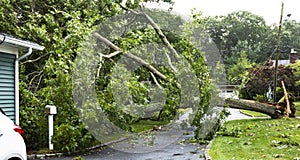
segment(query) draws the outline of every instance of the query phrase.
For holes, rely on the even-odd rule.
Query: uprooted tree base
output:
[[[266,103],[262,103],[255,101],[251,100],[237,99],[226,99],[225,101],[227,105],[231,108],[241,109],[259,112],[262,113],[269,115],[272,119],[280,118],[284,116],[285,116],[286,105],[284,103],[280,103],[276,105]],[[290,105],[291,110],[291,114],[289,114],[289,117],[295,117],[295,108],[293,102],[291,102]]]

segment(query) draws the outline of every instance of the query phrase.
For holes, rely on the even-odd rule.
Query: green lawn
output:
[[[239,110],[243,113],[249,115],[253,117],[268,117],[268,115],[257,112],[245,110]],[[296,116],[300,116],[300,102],[294,102],[296,109]]]
[[[294,102],[296,110],[296,116],[300,116],[300,102]]]
[[[281,160],[300,160],[300,120],[293,118],[289,119],[284,118],[275,120],[269,119],[258,119],[244,120],[230,121],[225,123],[223,128],[215,138],[210,148],[209,153],[213,160],[228,160],[232,159],[241,160],[248,160],[252,159],[263,160],[274,160],[272,159]]]
[[[168,124],[168,122],[158,121],[147,119],[149,120],[141,120],[130,125],[131,128],[134,133],[138,133],[144,131],[150,130],[155,126],[162,126]],[[183,109],[181,108],[177,110],[177,113],[180,115],[184,114],[184,113],[189,111],[190,110],[192,109],[190,108]]]
[[[245,110],[240,110],[240,112],[253,117],[268,117],[268,115],[261,113],[253,111]]]
[[[158,121],[148,120],[140,120],[140,121],[133,124],[131,126],[133,132],[138,133],[143,131],[150,130],[156,125],[157,126],[161,126],[167,124],[167,122]]]

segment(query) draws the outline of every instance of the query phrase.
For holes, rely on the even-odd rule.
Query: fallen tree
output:
[[[277,105],[266,103],[262,103],[255,101],[251,100],[239,99],[226,99],[225,101],[227,105],[231,108],[241,109],[259,112],[262,113],[269,115],[272,119],[280,118],[284,116],[285,116],[286,106],[285,104],[280,103]],[[294,109],[290,115],[288,116],[293,117],[294,117],[295,111]],[[290,104],[293,109],[294,107],[293,102],[290,101]]]
[[[270,116],[272,118],[279,118],[280,116],[279,111],[278,113],[278,108],[275,106],[270,104],[262,103],[255,101],[251,100],[237,99],[226,99],[225,101],[227,105],[231,108],[242,109],[247,110],[254,111],[266,114]]]

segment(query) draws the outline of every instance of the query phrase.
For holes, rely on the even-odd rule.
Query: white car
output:
[[[23,130],[17,125],[15,125],[13,121],[5,115],[1,108],[0,109],[0,160],[27,160],[26,146],[22,135],[23,134]]]

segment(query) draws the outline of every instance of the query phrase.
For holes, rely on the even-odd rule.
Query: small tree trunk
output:
[[[274,119],[283,117],[284,112],[284,108],[283,111],[281,106],[275,106],[270,104],[262,103],[255,101],[239,99],[226,99],[225,101],[227,105],[229,105],[230,108],[242,109],[247,110],[254,111],[262,113],[269,115],[269,116]]]
[[[288,117],[291,113],[290,105],[289,101],[288,94],[285,87],[284,81],[281,81],[284,92],[284,97],[286,101],[286,113]]]

